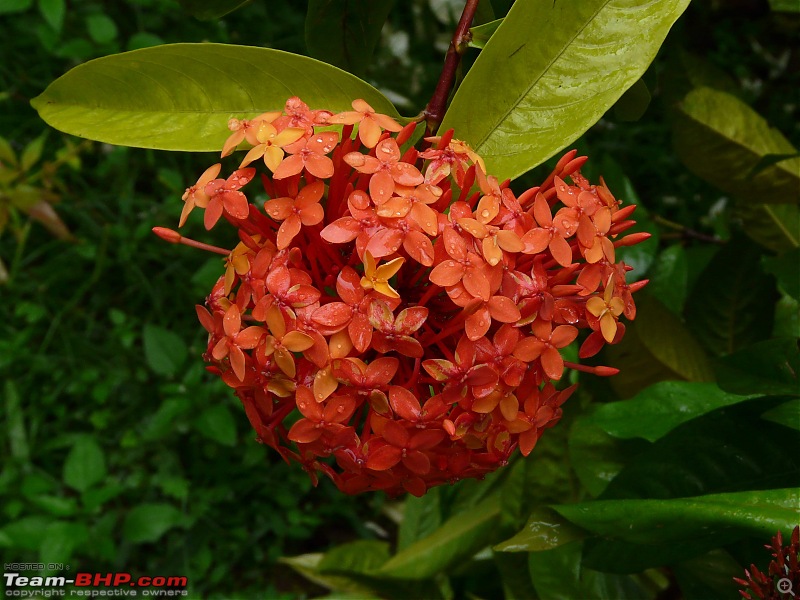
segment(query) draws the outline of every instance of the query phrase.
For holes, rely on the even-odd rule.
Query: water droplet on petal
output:
[[[337,407],[337,412],[339,413],[343,413],[344,411],[344,406],[341,406],[341,405]]]
[[[490,216],[490,212],[488,209],[484,209],[481,213],[481,215],[483,218],[487,218]]]
[[[323,142],[323,138],[321,137],[317,137],[315,141],[318,143],[322,143]]]
[[[324,399],[324,394],[320,393],[318,393],[317,396],[320,399]]]

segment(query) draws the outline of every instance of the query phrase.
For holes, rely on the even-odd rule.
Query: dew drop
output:
[[[342,348],[342,344],[341,343],[337,343],[336,346],[337,349],[341,349]]]
[[[481,212],[481,216],[484,218],[488,218],[490,215],[490,213],[488,209],[485,209]]]
[[[318,393],[317,396],[320,400],[324,399],[324,394],[320,393]]]
[[[318,143],[322,143],[323,142],[323,138],[321,137],[317,137],[315,141]]]
[[[341,406],[341,405],[337,407],[337,412],[339,413],[343,413],[344,411],[344,406]]]
[[[381,147],[381,151],[384,153],[389,153],[391,152],[391,148],[386,145],[385,145]]]

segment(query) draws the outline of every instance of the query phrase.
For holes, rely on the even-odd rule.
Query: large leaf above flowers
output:
[[[588,0],[580,3],[545,0],[517,0],[501,25],[488,41],[458,90],[441,126],[442,130],[452,128],[485,159],[488,169],[500,179],[514,178],[539,164],[574,141],[600,118],[644,72],[653,59],[671,27],[689,4],[688,0]]]
[[[312,107],[336,111],[350,110],[352,99],[363,98],[379,112],[397,116],[395,108],[379,91],[360,79],[335,67],[310,58],[272,49],[216,44],[170,44],[104,57],[76,67],[52,83],[32,104],[48,124],[67,133],[112,144],[177,151],[219,151],[229,133],[226,126],[230,118],[251,118],[266,111],[281,110],[287,97],[300,96]]]

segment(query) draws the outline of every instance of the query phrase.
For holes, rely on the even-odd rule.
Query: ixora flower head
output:
[[[421,495],[431,486],[486,474],[503,465],[517,448],[528,456],[544,430],[559,421],[562,404],[576,387],[559,385],[567,368],[611,376],[617,369],[564,362],[559,351],[587,330],[578,355],[586,359],[621,339],[626,329],[620,319],[636,316],[632,293],[645,283],[626,284],[626,265],[615,262],[615,249],[647,239],[647,234],[619,235],[632,226],[633,205],[623,208],[603,183],[592,185],[578,172],[586,157],[564,156],[543,184],[516,196],[507,184],[486,173],[483,161],[466,143],[453,139],[453,131],[428,139],[424,152],[408,144],[417,123],[402,127],[361,100],[353,101],[353,111],[338,114],[309,108],[297,98],[290,98],[282,112],[267,112],[251,120],[232,119],[223,157],[245,142],[250,149],[230,176],[219,179],[220,165],[211,166],[185,194],[181,225],[194,208],[204,209],[206,229],[224,219],[238,231],[239,244],[232,250],[210,247],[159,227],[155,232],[165,239],[225,254],[226,269],[197,313],[209,336],[205,359],[238,396],[260,441],[276,449],[286,460],[300,462],[314,480],[323,472],[346,494],[374,490]],[[260,181],[268,200],[253,202],[256,165],[264,159]]]

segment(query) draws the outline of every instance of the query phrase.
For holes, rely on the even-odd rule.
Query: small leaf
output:
[[[86,543],[89,537],[88,529],[85,524],[57,521],[48,525],[44,532],[44,536],[39,547],[39,561],[47,565],[42,574],[46,575],[55,571],[48,566],[54,564],[69,563],[75,549]]]
[[[458,138],[466,141],[484,158],[489,172],[501,180],[517,177],[569,145],[598,120],[643,73],[653,59],[672,25],[688,5],[688,0],[660,0],[632,5],[618,0],[589,0],[579,3],[553,2],[549,0],[518,0],[480,53],[455,94],[440,129],[454,129]],[[537,35],[531,36],[531,23],[536,23]]]
[[[8,378],[4,385],[5,405],[6,433],[10,448],[11,456],[22,463],[27,464],[30,460],[30,450],[28,442],[23,409],[17,389],[12,380]]]
[[[379,112],[395,116],[397,112],[389,101],[373,87],[357,78],[319,61],[271,49],[207,43],[203,44],[174,44],[142,49],[97,59],[76,67],[55,81],[31,103],[48,124],[67,133],[113,144],[183,151],[219,151],[229,134],[227,123],[230,118],[250,118],[270,110],[282,110],[288,97],[297,95],[313,109],[326,109],[334,112],[351,110],[352,99],[362,98]]]
[[[117,26],[112,19],[105,15],[101,14],[87,16],[86,22],[89,35],[93,41],[99,44],[106,44],[116,39],[118,32]]]
[[[47,516],[36,515],[19,518],[5,525],[2,530],[6,537],[10,539],[12,547],[33,551],[37,550],[41,545],[46,536],[46,531],[49,525],[56,522],[51,517]]]
[[[749,397],[726,393],[714,384],[676,381],[664,381],[648,387],[629,400],[601,405],[586,421],[601,428],[612,436],[620,438],[629,438],[640,437],[652,442],[660,438],[679,425],[721,407],[744,401]]]
[[[469,29],[471,35],[468,46],[474,48],[482,49],[504,20],[502,19],[498,19]]]
[[[123,534],[126,540],[132,543],[143,543],[156,542],[169,530],[183,523],[183,515],[179,510],[170,504],[162,503],[145,503],[135,507],[128,512],[123,525]]]
[[[102,450],[93,437],[85,435],[77,439],[66,459],[63,470],[63,479],[65,483],[74,489],[81,492],[85,491],[105,478],[106,474],[105,458]]]
[[[0,14],[9,14],[27,11],[33,4],[33,0],[5,0],[0,3]]]
[[[40,160],[48,132],[46,131],[33,140],[26,146],[21,155],[20,162],[20,167],[23,172],[27,172]]]
[[[229,446],[235,446],[237,438],[235,421],[229,409],[224,404],[218,404],[203,410],[194,422],[194,427],[202,434],[208,438],[222,445]]]
[[[496,497],[491,497],[467,512],[456,514],[430,535],[410,545],[387,561],[375,574],[380,576],[401,579],[422,580],[433,576],[442,571],[467,559],[492,541],[500,518],[498,501]]]
[[[398,531],[397,552],[402,551],[413,543],[432,533],[440,526],[442,521],[440,497],[440,488],[433,488],[420,498],[409,496],[404,503],[403,518]]]
[[[788,12],[795,13],[800,12],[800,5],[794,0],[769,0],[769,4],[772,11],[779,12]]]
[[[716,364],[717,378],[722,389],[736,394],[800,394],[800,382],[798,378],[800,371],[800,351],[797,338],[784,338],[760,342],[719,360]]]
[[[167,377],[171,377],[177,374],[178,370],[186,361],[188,354],[188,349],[183,339],[173,332],[158,326],[147,323],[144,328],[143,338],[145,358],[150,368],[158,374]]]
[[[707,88],[697,88],[689,93],[680,105],[673,132],[675,145],[680,158],[692,172],[739,199],[746,202],[776,204],[784,203],[797,204],[799,200],[797,191],[800,186],[800,158],[785,160],[767,167],[750,176],[754,169],[767,154],[791,154],[797,152],[781,133],[773,128],[759,115],[739,99],[727,93]]]
[[[65,0],[38,0],[38,7],[40,12],[45,20],[56,33],[60,33],[62,29],[66,10],[66,5]]]
[[[253,0],[178,0],[182,8],[187,12],[198,19],[203,20],[213,20],[230,13],[250,3]]]
[[[396,0],[309,0],[305,25],[305,36],[306,44],[310,56],[356,74],[363,74],[372,62],[372,56],[384,24]]]

